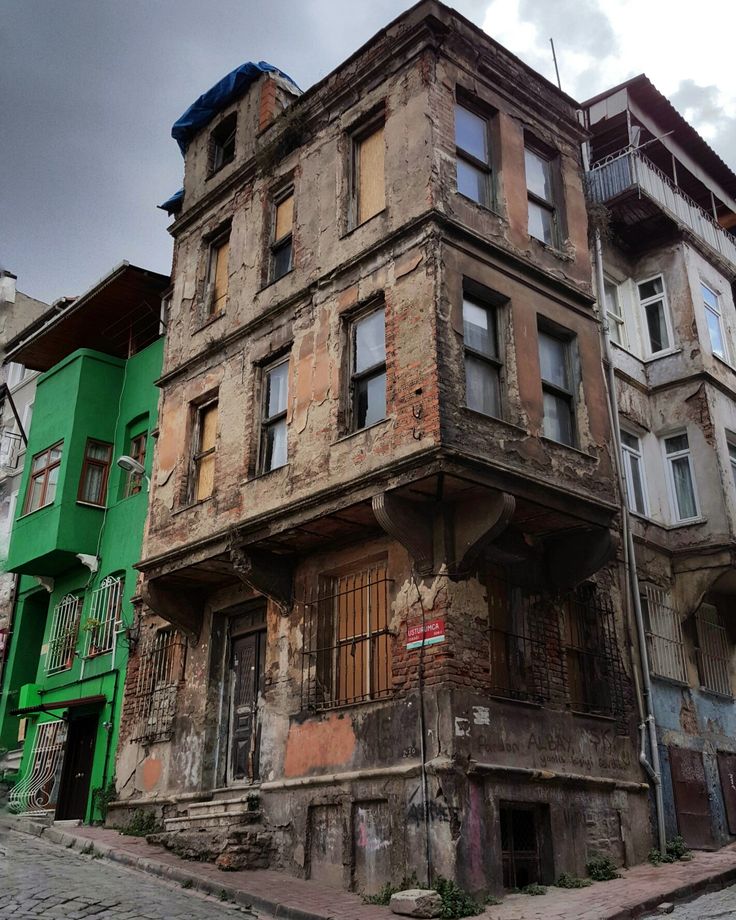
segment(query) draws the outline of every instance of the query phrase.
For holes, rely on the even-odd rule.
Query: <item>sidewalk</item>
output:
[[[48,841],[80,850],[90,846],[108,858],[216,896],[224,896],[243,906],[251,906],[282,920],[388,920],[395,917],[387,908],[364,904],[358,895],[270,870],[224,872],[209,864],[183,860],[161,847],[148,844],[145,839],[125,836],[114,830],[97,827],[46,827],[25,819],[11,819],[5,822],[16,830],[40,836]],[[545,896],[507,895],[502,905],[488,908],[479,920],[625,920],[656,910],[658,903],[691,897],[708,889],[715,889],[736,882],[736,843],[713,853],[698,852],[691,861],[655,867],[647,863],[622,872],[622,879],[592,885],[583,889],[569,890],[550,887]]]

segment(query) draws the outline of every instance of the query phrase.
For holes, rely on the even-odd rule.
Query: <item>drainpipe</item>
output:
[[[642,676],[641,696],[643,704],[641,715],[639,760],[653,783],[659,848],[663,855],[666,851],[666,835],[664,817],[664,805],[656,723],[652,702],[652,695],[646,634],[641,606],[635,547],[630,524],[630,514],[621,465],[621,449],[617,402],[617,391],[609,332],[604,310],[605,296],[602,249],[600,231],[595,229],[595,260],[597,295],[601,325],[610,419],[614,442],[614,462],[621,500],[621,512],[624,541],[624,561],[629,591],[629,609],[633,611],[638,639]],[[651,762],[647,758],[645,740],[648,733]]]

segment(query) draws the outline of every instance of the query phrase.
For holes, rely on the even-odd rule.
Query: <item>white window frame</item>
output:
[[[732,481],[734,487],[736,490],[736,434],[726,431],[726,439],[728,458],[730,469],[731,469]]]
[[[632,513],[646,517],[649,517],[649,502],[646,478],[646,472],[640,436],[625,428],[619,427],[625,485],[627,492],[627,506]],[[635,494],[631,461],[632,456],[637,458],[639,462],[641,491],[644,505],[643,509],[639,510],[634,507],[633,498]],[[623,435],[636,439],[638,449],[633,448],[629,445],[624,444]]]
[[[701,295],[708,334],[708,340],[710,344],[711,353],[715,356],[729,363],[731,362],[729,345],[724,321],[720,295],[709,285],[701,280],[700,283],[701,291]],[[716,317],[723,345],[723,353],[716,351],[708,322],[708,315],[709,313]],[[715,309],[708,303],[703,295],[704,291],[708,291],[715,299],[716,305]]]
[[[665,463],[667,484],[672,522],[677,525],[698,520],[701,516],[697,486],[693,467],[691,447],[689,443],[689,436],[687,430],[679,430],[660,436]],[[672,461],[683,458],[687,458],[695,506],[695,515],[687,518],[680,518],[679,513],[676,488]],[[688,438],[688,449],[667,453],[666,441],[683,435]]]
[[[643,352],[647,359],[669,354],[675,350],[675,344],[665,280],[662,272],[640,279],[634,279],[635,290],[639,305],[639,313],[638,317],[642,335]],[[663,302],[663,309],[665,325],[668,338],[668,347],[654,353],[651,347],[651,341],[645,307],[660,300]],[[658,279],[662,282],[662,293],[642,299],[640,292],[640,286]]]
[[[604,276],[604,311],[609,330],[609,337],[611,341],[619,347],[629,349],[629,342],[626,322],[621,299],[621,293],[619,284],[610,277]],[[618,312],[615,312],[609,308],[608,302],[606,296],[606,288],[609,287],[613,289],[615,298],[615,305]],[[614,323],[618,333],[618,342],[611,333],[614,328]]]

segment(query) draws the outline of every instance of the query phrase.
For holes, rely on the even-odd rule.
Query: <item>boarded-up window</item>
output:
[[[196,408],[194,440],[195,449],[193,455],[193,499],[197,501],[204,500],[212,494],[214,486],[215,451],[218,409],[216,400]]]
[[[228,268],[229,246],[229,235],[225,235],[212,242],[210,246],[206,298],[206,314],[215,315],[223,311],[228,293]]]
[[[384,154],[385,149],[384,138],[384,129],[382,125],[370,133],[356,136],[354,155],[354,189],[356,224],[361,224],[385,208]]]
[[[322,593],[307,603],[306,609],[303,688],[305,705],[317,708],[348,704],[387,695],[391,689],[391,666],[387,580],[385,563],[361,571],[322,580]]]

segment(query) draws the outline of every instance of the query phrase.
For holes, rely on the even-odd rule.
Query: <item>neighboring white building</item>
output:
[[[25,433],[29,430],[33,407],[37,373],[17,364],[0,365],[0,384],[7,384],[11,398],[0,398],[0,675],[2,671],[7,632],[10,625],[16,575],[3,573],[25,457],[25,445],[11,404],[12,400]],[[17,290],[15,275],[0,268],[0,362],[7,341],[16,336],[50,309],[49,305],[28,296]]]

